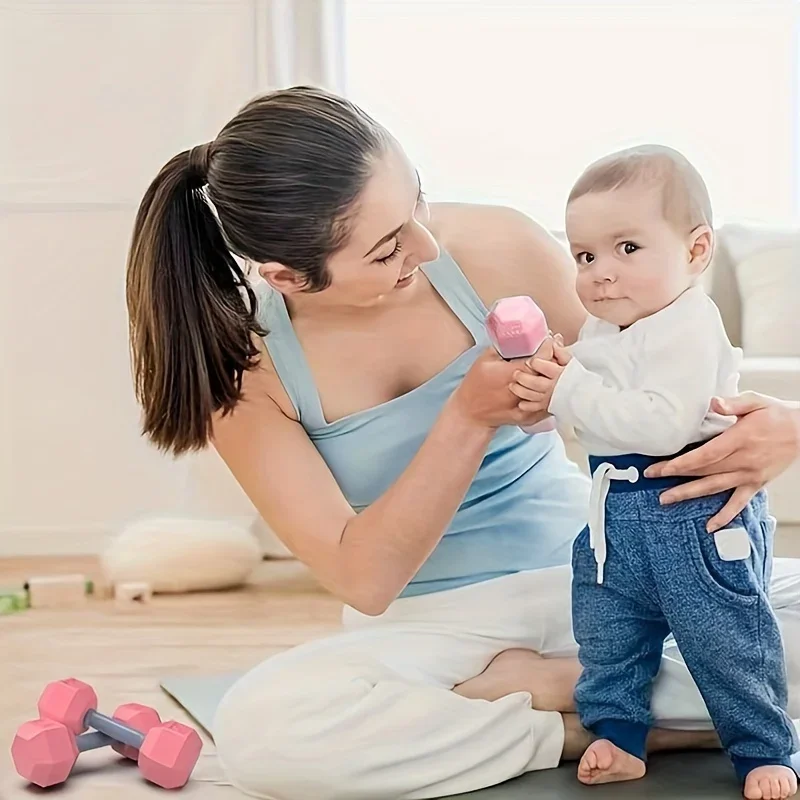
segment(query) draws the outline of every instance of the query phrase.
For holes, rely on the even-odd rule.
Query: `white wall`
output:
[[[140,437],[130,377],[124,295],[124,265],[133,216],[146,185],[169,157],[190,145],[209,140],[242,103],[265,86],[257,16],[266,9],[259,0],[86,0],[82,2],[5,2],[0,13],[0,449],[0,555],[34,552],[94,552],[108,534],[127,520],[153,512],[251,516],[250,506],[214,454],[177,463],[159,454]]]
[[[429,199],[500,203],[515,206],[550,228],[563,229],[567,191],[587,164],[602,155],[636,143],[653,141],[677,147],[695,164],[708,184],[716,220],[761,219],[773,224],[795,222],[797,215],[799,109],[797,84],[800,5],[796,0],[575,0],[508,2],[481,0],[347,0],[346,65],[348,94],[395,133],[417,166]],[[385,58],[384,53],[404,50],[412,40],[414,51],[431,57]]]

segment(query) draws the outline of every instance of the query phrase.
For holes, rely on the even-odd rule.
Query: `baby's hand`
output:
[[[563,346],[563,338],[560,334],[556,334],[555,337],[551,333],[542,343],[539,348],[535,353],[528,361],[529,366],[534,358],[549,361],[555,361],[554,350],[555,346]]]
[[[526,362],[529,372],[520,369],[514,373],[514,382],[510,386],[510,390],[521,399],[518,405],[521,411],[530,412],[547,411],[557,382],[564,369],[572,357],[566,349],[559,343],[552,340],[546,340],[551,342],[551,361],[539,356],[547,354],[547,349],[543,349],[546,341],[535,356]]]
[[[554,343],[553,338],[550,336],[543,341],[539,348],[535,353],[528,361],[531,362],[535,358],[547,361],[554,361]]]

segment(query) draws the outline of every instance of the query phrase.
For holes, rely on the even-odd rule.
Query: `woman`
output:
[[[505,362],[489,349],[482,324],[488,307],[501,296],[530,294],[568,344],[574,340],[585,316],[572,286],[572,264],[551,237],[526,217],[506,209],[447,205],[427,206],[415,171],[391,135],[347,101],[315,89],[294,88],[252,101],[209,143],[173,157],[148,188],[137,218],[128,268],[128,299],[136,380],[147,435],[162,449],[181,454],[212,442],[262,516],[319,581],[343,601],[346,632],[269,659],[236,684],[222,703],[213,728],[219,755],[232,783],[253,796],[290,798],[431,797],[473,790],[580,755],[587,738],[569,711],[577,668],[570,622],[570,542],[584,523],[589,482],[567,459],[557,433],[527,437],[517,426],[537,421],[508,389],[518,364]],[[680,660],[668,652],[655,694],[653,748],[714,745],[713,733],[665,730],[709,724],[703,704]],[[720,495],[720,526],[730,520],[763,479],[742,466],[757,448],[735,443],[749,418],[698,453],[734,442],[732,454],[710,466],[711,483],[677,485],[677,492],[737,490]],[[756,424],[762,438],[788,438],[792,412],[776,405]],[[800,606],[800,565],[789,562],[774,601],[777,606]],[[229,250],[254,264],[266,282],[257,297]],[[787,444],[784,462],[797,454]]]

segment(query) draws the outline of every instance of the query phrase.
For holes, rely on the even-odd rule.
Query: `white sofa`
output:
[[[742,390],[751,390],[788,400],[800,401],[800,229],[771,227],[748,223],[729,223],[718,228],[714,258],[704,277],[705,287],[720,309],[731,342],[744,350],[740,385]],[[776,549],[779,554],[800,556],[800,461],[768,486],[771,508],[780,524]],[[585,467],[585,457],[570,431],[562,430],[569,456]],[[555,234],[562,242],[564,236]]]

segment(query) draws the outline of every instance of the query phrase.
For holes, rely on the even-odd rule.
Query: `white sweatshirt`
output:
[[[717,307],[698,285],[686,291],[667,307],[623,330],[611,323],[590,316],[581,331],[577,342],[569,349],[573,357],[558,380],[548,409],[558,423],[572,426],[580,443],[590,455],[615,455],[633,453],[656,456],[672,455],[691,443],[705,440],[725,430],[735,420],[709,412],[711,396],[729,397],[738,394],[739,367],[743,352],[730,344]]]

